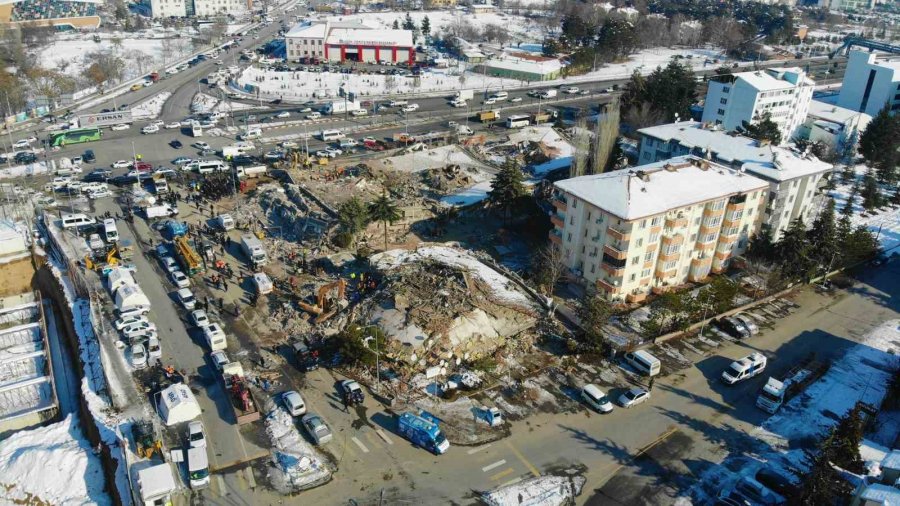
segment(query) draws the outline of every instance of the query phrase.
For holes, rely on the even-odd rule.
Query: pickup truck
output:
[[[243,368],[239,362],[231,362],[222,366],[222,375],[225,385],[227,395],[229,396],[230,404],[234,413],[237,424],[241,425],[254,422],[260,419],[260,413],[257,401],[249,388],[245,378]]]

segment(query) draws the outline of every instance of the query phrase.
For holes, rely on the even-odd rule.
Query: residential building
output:
[[[851,50],[838,100],[837,105],[844,108],[862,112],[874,117],[883,107],[889,107],[892,112],[900,109],[900,57],[886,55],[865,50]]]
[[[572,178],[556,182],[553,201],[556,211],[551,217],[554,226],[549,239],[561,248],[567,268],[586,283],[594,285],[608,300],[635,302],[642,301],[652,290],[657,292],[692,281],[704,280],[711,272],[720,272],[726,268],[731,258],[742,253],[755,232],[767,201],[768,182],[751,175],[695,156],[686,156],[612,172]]]
[[[854,11],[862,11],[874,8],[875,0],[819,0],[818,5],[821,7],[826,7],[831,10]]]
[[[728,133],[715,126],[696,122],[682,122],[640,129],[641,138],[638,163],[643,164],[665,160],[673,157],[693,154],[753,175],[769,183],[769,204],[765,210],[764,221],[770,228],[777,239],[793,220],[800,219],[808,225],[812,223],[820,210],[826,196],[818,190],[826,184],[827,176],[834,166],[808,154],[799,153],[795,148],[775,146],[732,133]]]
[[[494,5],[486,4],[473,4],[468,7],[469,13],[474,15],[485,14],[492,14],[496,12],[496,8]]]
[[[287,59],[296,61],[307,59],[336,62],[353,61],[369,63],[388,62],[405,62],[414,64],[416,53],[411,30],[397,30],[375,29],[361,22],[314,21],[301,23],[290,30],[285,36]]]
[[[541,81],[557,79],[561,74],[562,66],[560,59],[540,56],[524,52],[505,52],[497,57],[487,58],[475,69],[476,72],[492,76],[525,81]],[[467,55],[467,61],[472,61]]]
[[[233,14],[243,12],[252,8],[252,0],[150,0],[151,14],[153,18],[182,17],[208,17],[226,14]]]
[[[26,23],[30,25],[62,27],[77,29],[95,29],[99,27],[101,20],[98,14],[98,7],[102,4],[102,0],[0,0],[0,23],[15,25]]]
[[[709,82],[703,113],[702,121],[720,125],[727,131],[736,131],[744,122],[751,123],[756,122],[768,113],[781,131],[783,142],[787,142],[796,135],[797,130],[805,120],[815,84],[799,66],[792,68],[777,68],[719,76]]]
[[[822,142],[832,147],[836,152],[841,153],[848,149],[855,149],[860,136],[872,119],[871,115],[818,101],[813,99],[810,104],[809,112],[806,120],[798,133],[798,137],[813,142]]]
[[[426,0],[425,4],[426,8],[436,9],[441,8],[445,8],[456,7],[458,3],[458,0]]]

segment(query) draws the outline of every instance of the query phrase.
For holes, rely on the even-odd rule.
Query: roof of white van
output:
[[[605,395],[603,391],[599,389],[600,388],[593,384],[588,384],[583,387],[583,390],[593,397],[597,398],[599,399]]]
[[[640,356],[646,360],[653,362],[659,362],[659,360],[654,356],[645,350],[637,350],[632,353],[637,356]]]

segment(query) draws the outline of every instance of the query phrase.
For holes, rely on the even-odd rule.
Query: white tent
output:
[[[166,425],[171,426],[195,419],[201,415],[201,410],[192,392],[186,385],[179,383],[172,385],[161,391],[159,395],[157,408],[160,416]]]
[[[123,285],[115,292],[115,303],[118,310],[122,311],[135,306],[150,306],[150,301],[142,291],[138,285]]]
[[[107,275],[107,280],[110,292],[115,293],[120,286],[129,285],[135,285],[137,284],[130,270],[121,267],[117,267],[110,270]]]

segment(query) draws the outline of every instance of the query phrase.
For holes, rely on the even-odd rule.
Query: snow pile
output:
[[[487,492],[482,495],[482,499],[488,506],[557,506],[574,504],[574,500],[580,493],[586,481],[584,477],[578,476],[571,477],[561,476],[540,476]]]
[[[900,208],[887,208],[882,211],[876,210],[874,215],[864,216],[865,210],[862,206],[863,198],[859,194],[855,198],[851,220],[854,226],[864,225],[871,231],[877,235],[882,248],[888,250],[900,247]],[[828,194],[834,199],[839,220],[841,211],[844,207],[852,188],[852,182],[848,184],[838,184],[836,188]],[[862,189],[862,178],[869,169],[864,165],[857,165],[854,169],[855,178],[859,180],[860,190]],[[890,192],[881,192],[885,198],[890,198]],[[836,172],[831,177],[840,179],[841,175]]]
[[[194,95],[190,108],[193,113],[206,113],[210,112],[219,104],[219,100],[213,96],[202,93],[198,93]]]
[[[157,94],[144,101],[141,102],[131,108],[132,116],[133,119],[154,119],[159,116],[165,103],[171,95],[171,92],[166,91]]]
[[[795,443],[821,438],[858,400],[879,407],[894,370],[900,365],[896,353],[900,346],[900,320],[890,320],[874,329],[858,344],[849,349],[842,358],[834,362],[824,376],[789,402],[749,435],[755,440],[750,443],[753,455],[774,468],[795,468],[804,469],[807,465],[806,450]],[[751,465],[744,454],[729,454],[718,466],[712,466],[700,476],[697,487],[692,491],[694,498],[703,503],[718,492],[731,486],[742,476],[753,476],[763,464]],[[738,469],[737,474],[729,469]],[[784,474],[789,475],[790,471],[784,470]]]
[[[113,504],[104,491],[104,477],[100,460],[93,454],[91,446],[80,430],[77,417],[71,415],[61,422],[29,431],[20,431],[0,443],[0,502],[7,504],[63,504],[68,505]]]
[[[270,411],[265,420],[267,432],[275,448],[272,456],[273,466],[269,467],[269,477],[274,487],[283,494],[289,494],[323,484],[330,480],[332,472],[327,464],[320,456],[317,450],[307,443],[295,426],[293,417],[283,407],[279,406]]]
[[[45,162],[37,162],[32,164],[14,166],[0,169],[0,179],[16,178],[26,176],[30,176],[44,174],[50,171],[48,164]]]
[[[412,152],[393,157],[376,160],[371,164],[375,167],[381,167],[385,169],[391,169],[407,173],[416,173],[431,169],[443,168],[449,165],[458,165],[462,170],[471,171],[481,171],[490,169],[490,167],[474,158],[458,146],[454,145],[448,145],[435,148]]]
[[[536,309],[533,302],[519,289],[516,284],[504,275],[485,264],[475,257],[469,252],[460,248],[444,246],[431,245],[419,247],[415,251],[397,250],[392,250],[377,254],[370,258],[370,262],[379,270],[389,270],[408,263],[416,263],[430,261],[466,271],[490,288],[492,295],[497,301],[530,310]]]
[[[476,184],[468,188],[462,189],[452,194],[441,198],[440,202],[444,205],[454,207],[463,207],[475,204],[487,199],[488,193],[492,188],[492,180],[487,180]]]

